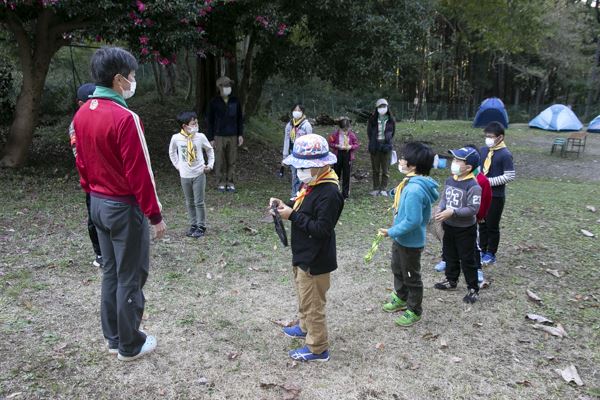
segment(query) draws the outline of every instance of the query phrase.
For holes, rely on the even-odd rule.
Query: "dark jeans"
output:
[[[350,151],[344,150],[339,150],[337,154],[337,162],[334,166],[334,170],[340,179],[342,186],[342,194],[345,199],[349,197],[350,183],[351,167],[352,165]]]
[[[500,238],[500,222],[505,202],[505,197],[492,197],[490,208],[484,222],[479,225],[479,229],[480,245],[482,252],[488,252],[495,255],[498,249]]]
[[[90,206],[90,194],[86,193],[86,205],[88,217],[87,225],[88,229],[89,236],[92,243],[93,249],[96,256],[101,256],[101,251],[97,231],[95,226],[91,219]]]
[[[461,269],[465,277],[465,280],[469,289],[479,290],[477,272],[477,267],[475,257],[477,234],[477,225],[475,224],[469,227],[453,227],[443,222],[444,233],[443,244],[443,252],[446,263],[445,275],[447,280],[457,282],[460,275]]]
[[[143,314],[145,301],[142,289],[148,276],[149,268],[149,231],[148,222],[138,206],[120,202],[98,198],[91,195],[91,213],[92,219],[97,228],[100,245],[103,257],[103,272],[101,296],[101,319],[104,336],[109,342],[110,349],[118,347],[120,355],[133,356],[139,354],[147,336],[139,330]]]
[[[393,241],[391,267],[394,277],[394,288],[396,293],[399,298],[407,302],[407,308],[418,315],[422,315],[423,284],[420,271],[421,267],[420,262],[421,255],[423,248],[410,248],[399,245],[396,241]]]
[[[391,158],[391,152],[385,152],[377,151],[370,154],[371,158],[372,169],[373,179],[373,190],[387,190],[387,188],[389,177],[389,169]]]

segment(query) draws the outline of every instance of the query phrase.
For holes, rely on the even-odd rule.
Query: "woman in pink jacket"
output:
[[[350,181],[352,161],[354,160],[356,151],[359,147],[359,142],[354,132],[350,129],[351,121],[348,117],[341,117],[338,122],[339,128],[328,137],[328,141],[330,149],[337,157],[337,162],[334,166],[335,171],[342,183],[342,194],[344,199],[348,199],[350,188]]]

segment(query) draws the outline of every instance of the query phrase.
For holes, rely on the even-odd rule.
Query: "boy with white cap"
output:
[[[277,203],[280,216],[291,221],[291,238],[293,273],[298,296],[299,308],[299,324],[283,329],[284,335],[305,340],[306,345],[288,353],[291,358],[298,361],[329,361],[329,347],[325,313],[326,293],[330,286],[330,273],[337,268],[335,226],[343,209],[344,201],[339,188],[339,179],[331,167],[337,160],[336,156],[330,152],[325,138],[315,134],[308,134],[297,139],[294,144],[292,154],[283,160],[284,164],[297,168],[298,177],[303,183],[298,195],[290,206],[275,198],[270,198],[270,204]]]

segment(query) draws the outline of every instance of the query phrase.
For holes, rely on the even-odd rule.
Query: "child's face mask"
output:
[[[454,162],[452,162],[451,167],[451,173],[454,175],[461,175],[461,167],[458,163]]]
[[[292,114],[293,118],[297,120],[301,118],[303,114],[302,111],[293,111]]]
[[[486,146],[491,148],[492,147],[496,144],[496,139],[494,138],[487,137],[486,136],[485,141]]]
[[[298,179],[302,182],[306,184],[308,184],[314,180],[316,176],[312,176],[310,168],[303,168],[301,169],[297,169],[297,173]]]

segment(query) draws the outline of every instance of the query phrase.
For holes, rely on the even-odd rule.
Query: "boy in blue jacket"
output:
[[[426,226],[431,216],[431,205],[438,199],[437,182],[428,176],[433,165],[434,153],[431,148],[421,143],[412,142],[405,144],[398,164],[400,172],[407,175],[395,190],[393,207],[395,215],[394,224],[391,228],[378,230],[382,235],[393,238],[391,267],[394,277],[394,291],[389,302],[383,305],[383,310],[387,312],[406,311],[394,321],[398,326],[407,327],[420,321],[422,312],[423,283],[421,277],[421,271],[420,258],[425,244]]]

